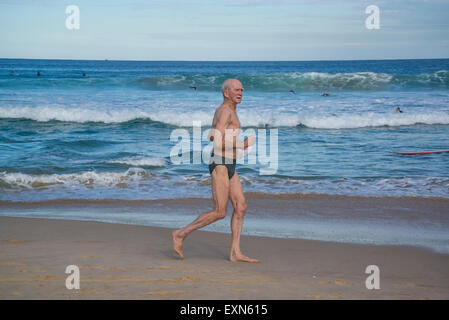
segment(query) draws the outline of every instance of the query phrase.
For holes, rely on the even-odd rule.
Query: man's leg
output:
[[[182,258],[184,258],[182,251],[183,240],[192,232],[225,217],[226,215],[227,206],[229,199],[229,179],[226,166],[220,165],[213,170],[212,175],[212,193],[214,205],[213,211],[207,212],[202,214],[190,224],[185,227],[172,232],[174,251]]]
[[[233,176],[230,180],[230,197],[234,210],[231,221],[232,239],[231,249],[230,254],[230,261],[234,262],[238,261],[249,262],[259,262],[259,260],[250,258],[242,254],[240,247],[240,239],[241,233],[244,217],[247,207],[246,200],[244,196],[239,176],[236,171]]]

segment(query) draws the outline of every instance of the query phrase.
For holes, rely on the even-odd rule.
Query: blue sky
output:
[[[157,1],[147,0],[0,0],[0,58],[90,59],[143,60],[325,60],[423,58],[449,58],[449,0],[390,0],[386,1],[340,0],[172,0]],[[380,29],[368,30],[365,26],[365,8],[369,5],[377,5],[380,10]],[[67,5],[77,5],[80,10],[80,30],[68,30],[65,26],[66,15],[65,10]]]

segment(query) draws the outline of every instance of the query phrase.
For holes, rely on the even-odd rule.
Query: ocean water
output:
[[[320,194],[386,197],[432,197],[432,208],[413,208],[413,201],[403,205],[385,203],[379,207],[340,209],[330,207],[333,200],[318,207],[285,207],[268,200],[247,212],[243,234],[357,243],[415,245],[449,254],[449,218],[444,207],[449,196],[449,153],[406,156],[395,152],[411,152],[449,150],[449,59],[419,60],[285,62],[162,62],[32,60],[0,59],[0,202],[0,216],[8,216],[88,220],[177,228],[189,223],[201,212],[195,199],[187,209],[176,204],[178,200],[151,202],[150,199],[211,198],[210,176],[207,165],[211,144],[206,140],[215,109],[222,101],[220,89],[223,81],[230,77],[240,79],[245,89],[243,99],[237,110],[244,134],[252,132],[258,137],[257,147],[236,167],[245,191],[261,194]],[[208,231],[229,232],[229,217],[206,227]],[[103,199],[114,199],[116,206]],[[40,204],[27,202],[50,200]],[[404,112],[395,113],[397,106]],[[179,155],[186,163],[179,163]]]
[[[237,110],[244,130],[253,129],[259,139],[266,130],[267,150],[276,150],[268,143],[271,135],[277,134],[277,166],[271,174],[260,174],[266,165],[258,157],[256,163],[249,163],[248,158],[237,168],[245,191],[268,193],[317,193],[370,196],[400,196],[449,197],[449,153],[409,156],[399,155],[394,152],[449,150],[449,59],[415,60],[285,62],[169,62],[32,60],[0,59],[0,200],[31,201],[74,198],[80,199],[150,199],[192,197],[210,197],[210,177],[206,163],[192,163],[196,152],[193,148],[193,121],[201,121],[200,134],[207,134],[215,109],[222,101],[220,89],[222,82],[229,77],[240,79],[245,89],[243,99]],[[180,153],[192,160],[188,163],[176,164],[170,154],[180,141],[170,138],[177,130],[189,133],[191,149]],[[201,149],[206,154],[210,143],[202,138]],[[403,113],[395,113],[395,107],[400,107]],[[326,91],[331,96],[321,96]]]

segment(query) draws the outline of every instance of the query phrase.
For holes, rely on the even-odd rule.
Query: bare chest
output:
[[[241,127],[241,125],[238,117],[236,113],[235,112],[231,114],[231,118],[229,124],[228,124],[226,129],[240,129]]]

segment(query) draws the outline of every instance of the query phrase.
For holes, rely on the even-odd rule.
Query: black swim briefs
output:
[[[222,156],[215,156],[213,152],[212,152],[210,161],[209,166],[209,170],[211,175],[216,166],[221,165],[222,165],[226,166],[228,173],[228,174],[229,179],[231,179],[235,173],[236,163],[236,159],[232,159],[226,158]],[[232,162],[232,163],[229,162],[233,161]]]

